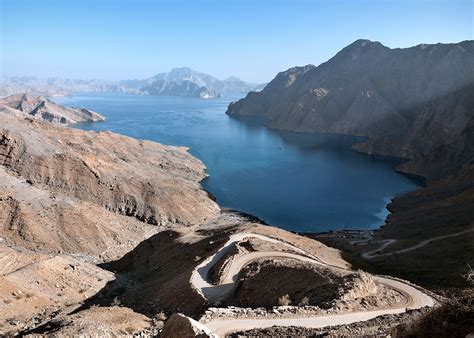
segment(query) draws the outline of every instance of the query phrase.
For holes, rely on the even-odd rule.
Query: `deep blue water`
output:
[[[204,162],[210,177],[203,182],[204,189],[216,196],[219,205],[253,214],[271,224],[288,230],[304,232],[317,232],[345,228],[372,229],[382,225],[388,212],[385,207],[392,197],[416,188],[418,183],[392,170],[398,162],[394,159],[376,158],[351,151],[350,146],[361,138],[328,134],[304,134],[269,130],[256,121],[245,121],[229,117],[225,113],[228,103],[235,98],[226,98],[215,100],[203,100],[190,98],[102,94],[78,94],[72,97],[55,98],[64,105],[86,107],[97,111],[109,118],[106,122],[80,124],[79,128],[90,130],[109,130],[137,138],[158,141],[162,143],[191,147],[190,152]]]

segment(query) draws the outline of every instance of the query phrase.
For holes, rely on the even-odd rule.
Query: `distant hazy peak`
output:
[[[231,76],[227,78],[223,81],[236,82],[244,82],[241,79],[234,76]]]

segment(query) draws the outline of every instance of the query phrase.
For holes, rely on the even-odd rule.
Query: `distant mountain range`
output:
[[[224,80],[220,80],[210,75],[198,72],[186,67],[172,69],[169,73],[160,73],[150,78],[138,80],[126,80],[115,82],[109,82],[102,80],[86,80],[55,78],[17,77],[4,77],[0,78],[0,96],[6,96],[21,92],[27,92],[38,95],[67,95],[76,92],[120,92],[132,94],[196,97],[206,99],[218,98],[227,95],[240,94],[260,90],[266,85],[264,84],[256,84],[245,82],[235,77],[231,77]]]
[[[131,92],[128,88],[120,87],[118,84],[109,82],[102,80],[82,80],[78,79],[52,78],[40,78],[29,76],[16,76],[14,77],[0,77],[0,96],[5,96],[27,92],[34,95],[52,96],[59,95],[68,95],[75,92]]]
[[[130,80],[120,81],[119,85],[137,90],[142,94],[159,95],[190,96],[204,98],[214,98],[226,95],[240,93],[245,93],[262,89],[265,84],[256,84],[245,82],[235,77],[231,77],[224,80],[220,80],[210,75],[198,72],[186,67],[172,69],[169,73],[160,73],[148,79],[140,80]]]

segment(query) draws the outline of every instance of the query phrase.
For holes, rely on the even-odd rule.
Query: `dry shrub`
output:
[[[468,263],[468,268],[467,272],[463,275],[462,276],[466,281],[469,285],[474,286],[474,271]]]
[[[162,312],[160,312],[155,315],[155,319],[158,321],[164,321],[168,318],[167,317],[165,313],[161,311]]]
[[[309,298],[305,296],[302,300],[301,298],[300,304],[299,302],[298,306],[308,306],[309,304]]]
[[[290,298],[288,294],[284,295],[278,298],[278,304],[281,306],[287,306],[291,304],[291,302]]]

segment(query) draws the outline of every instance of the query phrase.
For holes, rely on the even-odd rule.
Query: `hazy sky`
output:
[[[248,81],[258,82],[269,81],[280,71],[296,65],[317,64],[325,61],[346,45],[360,38],[376,40],[390,47],[407,47],[421,43],[456,42],[473,38],[474,24],[473,0],[420,1],[415,0],[397,1],[376,0],[368,1],[343,1],[255,0],[249,1],[205,0],[174,1],[118,0],[56,0],[0,0],[1,20],[1,75],[15,75],[54,76],[80,78],[98,78],[112,80],[149,77],[177,66],[186,66],[223,78],[234,75]]]

